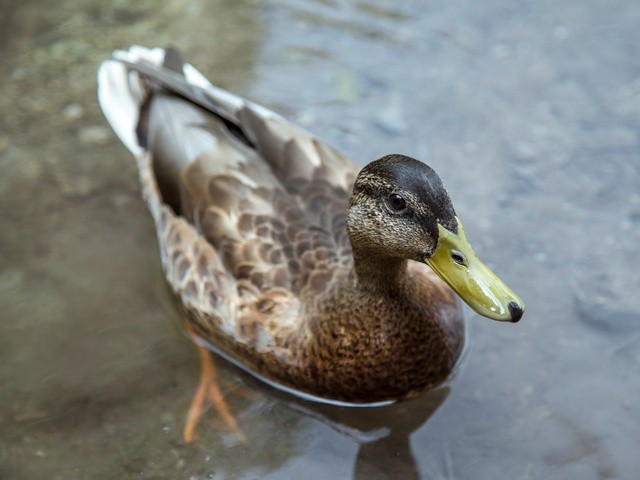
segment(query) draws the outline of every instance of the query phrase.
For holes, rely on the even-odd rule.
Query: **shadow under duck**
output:
[[[267,382],[318,399],[356,403],[374,403],[408,397],[444,381],[454,366],[464,345],[464,323],[453,290],[479,314],[497,320],[517,322],[525,311],[522,301],[480,261],[465,238],[464,231],[441,180],[433,169],[414,159],[394,153],[372,162],[360,170],[334,149],[269,110],[215,87],[173,49],[151,49],[135,46],[102,63],[99,72],[99,100],[106,117],[119,138],[136,157],[144,196],[154,220],[166,279],[179,300],[191,330],[213,350]]]

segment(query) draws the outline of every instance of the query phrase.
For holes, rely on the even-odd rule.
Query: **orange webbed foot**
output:
[[[206,410],[209,404],[213,405],[224,422],[240,442],[247,443],[247,439],[243,431],[238,425],[225,400],[219,385],[218,375],[215,366],[213,358],[208,349],[207,350],[202,341],[193,331],[191,327],[187,324],[187,330],[196,345],[198,352],[201,366],[199,384],[189,409],[183,433],[183,437],[186,443],[192,443],[195,439],[195,429],[201,417]]]

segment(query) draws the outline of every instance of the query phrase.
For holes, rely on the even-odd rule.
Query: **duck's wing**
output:
[[[336,265],[348,258],[349,248],[344,221],[351,185],[355,176],[354,168],[344,157],[272,112],[211,85],[199,72],[170,52],[133,47],[129,51],[116,53],[113,59],[102,64],[99,74],[99,100],[107,118],[122,141],[137,157],[145,197],[155,220],[166,277],[187,309],[214,328],[237,336],[239,332],[254,332],[258,343],[269,318],[278,318],[279,326],[297,321],[300,295],[324,288],[334,275]]]
[[[161,103],[169,103],[174,117],[177,103],[188,110],[195,104],[214,115],[216,122],[208,122],[208,128],[216,137],[228,137],[230,144],[210,168],[219,168],[223,173],[231,166],[237,168],[237,161],[231,161],[233,157],[252,157],[258,160],[243,163],[249,177],[264,183],[268,176],[275,178],[278,187],[290,195],[312,225],[331,233],[341,259],[347,263],[351,258],[351,247],[346,234],[345,216],[352,188],[357,172],[353,164],[339,152],[270,110],[214,86],[189,64],[183,62],[175,50],[168,49],[163,62],[171,68],[150,64],[144,60],[131,61],[130,52],[115,55],[130,69],[138,72],[155,85],[159,85],[173,94],[162,99]],[[156,157],[171,152],[176,148],[174,142],[165,142],[156,140]],[[186,154],[186,164],[191,162],[197,142],[187,139],[192,151]],[[160,173],[180,163],[172,159],[165,168],[156,168]],[[163,131],[185,131],[181,128],[162,126]],[[188,100],[191,105],[187,106],[175,97]]]

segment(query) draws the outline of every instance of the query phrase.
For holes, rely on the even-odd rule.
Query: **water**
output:
[[[133,478],[240,478],[633,479],[640,466],[640,313],[638,261],[640,238],[640,41],[640,11],[632,0],[516,3],[459,1],[407,2],[267,0],[263,2],[135,2],[61,1],[56,8],[36,0],[0,4],[0,112],[0,418],[0,478]],[[415,402],[373,411],[324,411],[283,398],[224,368],[229,403],[251,443],[239,444],[211,413],[199,427],[197,445],[185,446],[180,439],[183,420],[197,381],[197,356],[179,331],[179,318],[164,285],[151,222],[139,195],[135,165],[104,123],[95,101],[95,70],[110,51],[136,42],[150,46],[176,44],[197,67],[217,83],[278,110],[337,146],[360,164],[392,151],[421,157],[441,173],[475,249],[528,303],[522,322],[509,326],[473,317],[469,357],[450,386]]]

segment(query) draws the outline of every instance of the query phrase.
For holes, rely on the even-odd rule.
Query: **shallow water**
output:
[[[262,2],[196,1],[130,2],[61,1],[55,9],[44,1],[0,3],[0,125],[0,478],[195,478],[328,478],[547,479],[636,478],[640,445],[640,277],[637,273],[640,232],[640,12],[634,1],[494,2],[452,1],[272,0]],[[522,322],[510,326],[471,316],[470,355],[449,388],[397,406],[369,411],[318,409],[278,395],[225,368],[228,398],[250,442],[240,445],[211,413],[199,428],[196,446],[183,445],[180,429],[197,381],[197,357],[178,329],[179,318],[164,285],[151,221],[139,194],[134,163],[103,121],[95,100],[95,71],[102,58],[132,43],[179,46],[192,63],[216,83],[280,111],[343,150],[360,164],[389,152],[402,152],[425,160],[441,173],[475,249],[528,303]]]

